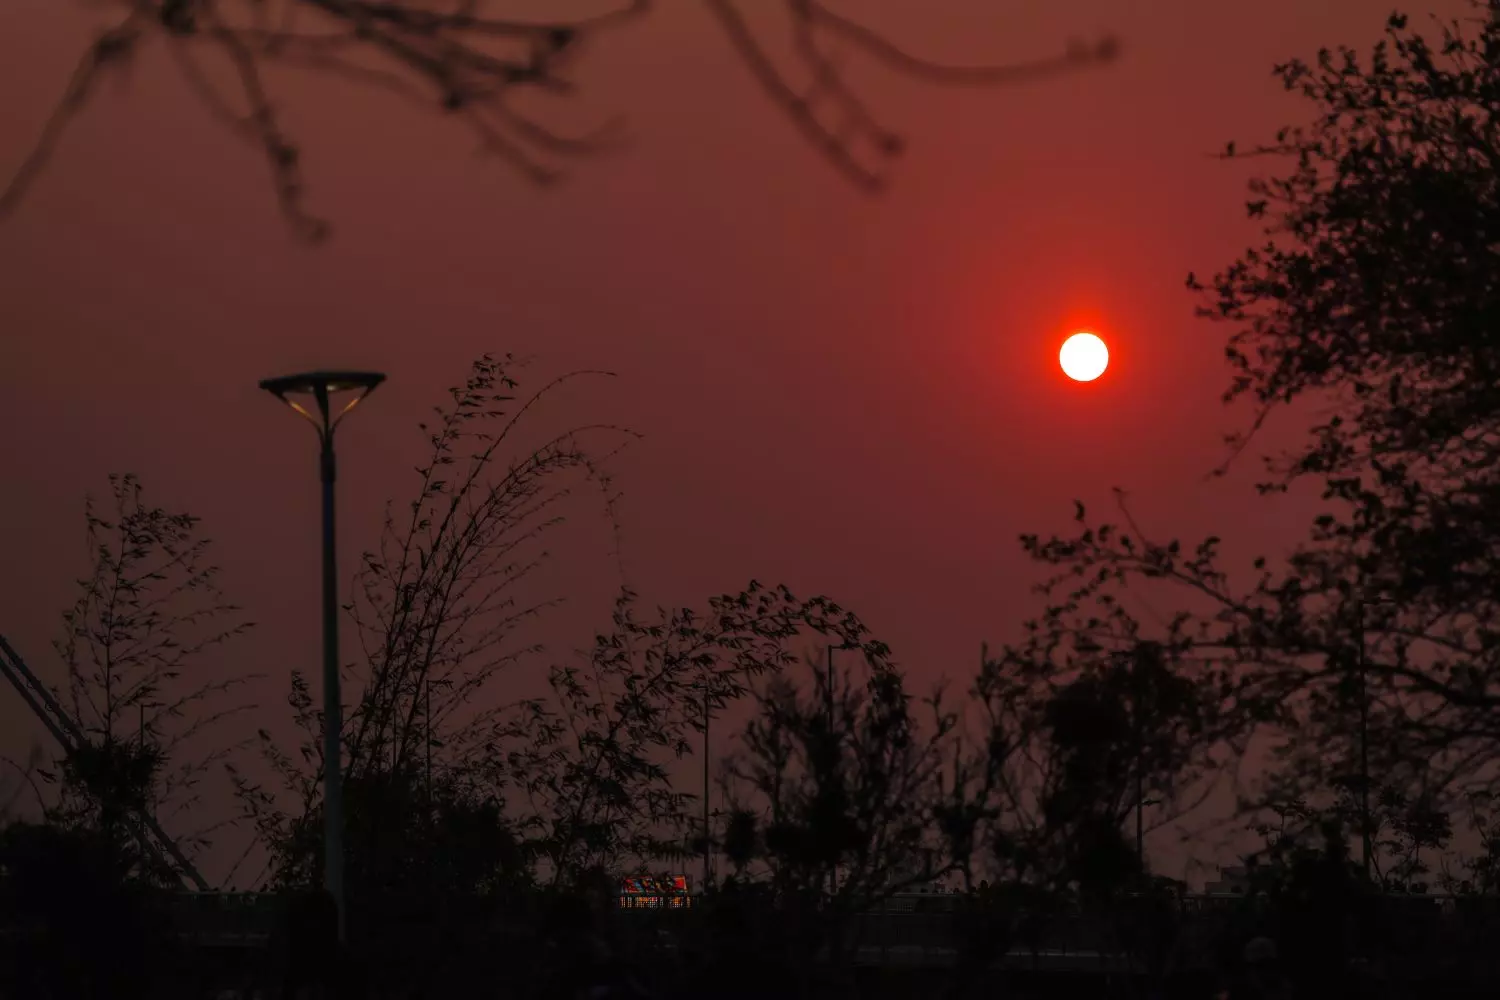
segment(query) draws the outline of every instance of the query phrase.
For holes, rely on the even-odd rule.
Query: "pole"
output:
[[[825,650],[827,659],[825,705],[827,726],[830,749],[835,749],[834,742],[836,738],[834,692],[835,677],[834,668],[834,646],[828,645]],[[838,887],[837,861],[835,861],[829,873],[830,897],[836,896]],[[837,768],[837,753],[835,751],[830,765]]]
[[[149,783],[141,789],[142,800],[140,804],[140,810],[137,815],[136,830],[137,843],[144,842],[145,833],[143,817],[146,812],[146,806],[149,784],[154,779],[154,775],[147,775],[145,780]],[[145,747],[144,738],[144,715],[145,707],[144,702],[138,702],[138,754],[143,764]],[[141,868],[145,867],[145,857],[141,858]]]
[[[1144,798],[1143,778],[1138,757],[1137,767],[1136,844],[1138,868],[1141,873],[1145,873],[1144,854],[1143,815]]]
[[[1362,861],[1364,875],[1367,883],[1371,876],[1371,839],[1369,797],[1368,710],[1366,670],[1364,603],[1357,604],[1359,615],[1359,624],[1357,650],[1357,669],[1359,708],[1360,774],[1360,802]]]
[[[424,672],[425,696],[426,748],[425,771],[425,781],[428,813],[431,818],[433,804],[432,787],[432,726],[431,683],[430,672]]]
[[[433,742],[432,729],[431,678],[430,671],[424,671],[425,695],[426,750],[425,759],[426,812],[426,829],[427,839],[425,843],[427,886],[430,900],[435,884],[435,859],[434,844],[436,819],[434,809],[432,778],[432,746]]]
[[[704,722],[703,741],[702,809],[703,847],[703,891],[707,892],[712,880],[711,863],[710,796],[709,730],[711,717],[709,689],[705,683],[703,694],[703,718]]]
[[[147,783],[143,791],[143,800],[141,814],[143,820],[154,817],[154,783],[156,772],[154,766],[147,778]],[[139,751],[144,757],[145,751],[144,737],[145,733],[144,717],[146,707],[156,708],[161,707],[160,702],[154,702],[149,703],[141,702],[138,706],[139,714],[138,733]]]
[[[825,705],[829,730],[830,735],[834,732],[834,685],[835,681],[834,666],[834,647],[830,645],[826,649],[827,659],[827,689],[825,695]]]
[[[321,439],[322,527],[323,667],[324,696],[325,888],[334,901],[338,916],[338,942],[341,946],[346,939],[342,840],[343,804],[341,773],[341,744],[342,716],[338,643],[337,573],[335,535],[335,462],[332,427],[326,424]]]
[[[1138,870],[1141,875],[1145,874],[1143,813],[1144,803],[1144,721],[1141,701],[1144,686],[1140,658],[1143,654],[1138,650],[1132,661],[1132,712],[1135,743],[1136,799],[1136,845]]]

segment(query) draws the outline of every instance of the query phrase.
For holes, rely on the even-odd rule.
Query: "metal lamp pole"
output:
[[[342,709],[338,637],[337,570],[335,535],[335,473],[334,430],[347,413],[386,379],[380,372],[317,371],[263,380],[259,384],[313,424],[319,436],[322,497],[322,604],[324,719],[324,886],[337,908],[339,944],[346,940],[344,896],[343,805],[341,770]],[[330,408],[330,396],[348,392],[356,393],[336,414]],[[311,396],[316,413],[289,396]]]

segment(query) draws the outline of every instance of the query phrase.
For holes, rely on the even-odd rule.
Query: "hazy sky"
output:
[[[313,366],[379,368],[391,380],[340,433],[344,565],[373,538],[384,499],[405,497],[422,447],[415,425],[481,351],[535,354],[537,376],[583,366],[618,371],[619,379],[573,396],[549,420],[611,418],[645,434],[617,467],[625,494],[624,555],[631,581],[650,603],[689,604],[757,578],[830,595],[859,612],[920,680],[972,671],[981,641],[1004,642],[1035,605],[1017,534],[1065,528],[1075,497],[1100,506],[1125,486],[1146,526],[1167,533],[1233,532],[1241,553],[1286,539],[1293,515],[1256,499],[1243,483],[1204,483],[1232,417],[1222,410],[1222,331],[1194,320],[1184,274],[1218,269],[1255,236],[1241,210],[1245,168],[1212,158],[1227,139],[1256,140],[1304,113],[1271,76],[1273,63],[1329,45],[1373,41],[1388,9],[1370,0],[1138,0],[865,0],[857,5],[926,54],[967,62],[1038,56],[1111,30],[1125,42],[1114,67],[1012,89],[951,90],[861,70],[856,79],[878,113],[911,141],[888,194],[871,200],[830,169],[764,97],[698,4],[675,0],[649,21],[602,42],[579,67],[586,110],[628,117],[630,149],[577,165],[568,184],[538,191],[497,161],[475,155],[470,135],[450,120],[350,86],[290,74],[270,80],[304,149],[312,205],[337,226],[331,243],[315,250],[294,243],[277,212],[259,157],[202,113],[159,43],[143,51],[126,86],[108,85],[74,125],[28,202],[0,230],[0,510],[0,632],[50,677],[57,617],[85,564],[80,507],[111,471],[138,471],[154,501],[195,511],[215,538],[225,586],[261,627],[212,669],[273,674],[261,697],[277,716],[286,669],[318,662],[316,469],[312,433],[256,389],[257,378]],[[10,0],[0,56],[0,171],[25,154],[99,16],[82,3]],[[556,580],[578,599],[552,630],[583,643],[607,613],[613,571],[595,524],[565,556]],[[1086,324],[1110,341],[1115,364],[1102,382],[1081,388],[1057,376],[1059,338]],[[21,756],[39,732],[11,694],[0,691],[0,751]]]

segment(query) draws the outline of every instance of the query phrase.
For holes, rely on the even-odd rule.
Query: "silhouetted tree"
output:
[[[138,878],[138,856],[100,828],[16,822],[0,827],[0,920],[8,933],[0,937],[0,997],[95,1000],[178,996],[185,979],[165,918],[148,885]]]
[[[841,976],[861,941],[858,915],[875,909],[894,894],[931,883],[968,863],[954,854],[971,842],[953,830],[954,785],[952,768],[958,718],[938,692],[920,701],[907,692],[904,675],[881,646],[865,645],[862,665],[829,672],[816,655],[804,657],[806,670],[773,675],[755,689],[756,712],[738,738],[739,748],[725,759],[722,783],[730,806],[724,848],[734,872],[735,894],[714,904],[735,909],[743,930],[717,937],[751,966],[743,973],[770,990],[777,975],[810,990],[818,980],[807,975],[820,965]]]
[[[1193,810],[1211,791],[1235,728],[1220,706],[1208,674],[1194,664],[1179,662],[1172,647],[1099,628],[1089,635],[1054,632],[1046,617],[1031,623],[1028,639],[985,658],[973,687],[979,751],[965,769],[980,792],[973,878],[982,874],[990,887],[960,909],[963,952],[957,992],[973,988],[981,972],[1009,948],[1040,948],[1049,935],[1088,919],[1110,931],[1117,947],[1136,950],[1160,978],[1175,941],[1176,927],[1163,886],[1149,879],[1135,831],[1138,811],[1142,835]]]
[[[518,793],[516,805],[533,850],[546,861],[553,883],[566,885],[578,872],[687,856],[695,846],[697,796],[676,789],[668,765],[695,752],[689,735],[703,732],[705,707],[714,714],[747,693],[751,682],[779,673],[792,659],[787,644],[811,633],[879,658],[887,654],[854,614],[823,597],[799,598],[784,587],[766,587],[753,580],[743,592],[711,598],[705,611],[660,609],[652,620],[636,617],[633,594],[625,590],[617,604],[612,633],[598,636],[586,667],[556,667],[551,673],[552,697],[526,701],[517,714],[495,767]]]
[[[1191,810],[1209,794],[1235,738],[1237,722],[1221,707],[1217,671],[1179,656],[1171,646],[1126,635],[1077,634],[1071,649],[1058,643],[1064,636],[1051,631],[1062,615],[1030,622],[1031,638],[986,661],[975,691],[986,713],[991,760],[1006,762],[996,782],[999,812],[989,833],[992,839],[990,861],[997,875],[1088,893],[1113,891],[1140,874],[1133,819],[1140,810],[1142,834]],[[1096,836],[1119,845],[1095,850],[1082,846]],[[1150,825],[1139,807],[1152,808]]]
[[[1312,103],[1316,115],[1306,126],[1281,130],[1272,144],[1250,151],[1289,164],[1287,172],[1253,182],[1249,215],[1265,221],[1266,242],[1202,285],[1205,315],[1233,326],[1225,347],[1235,375],[1225,398],[1254,401],[1256,428],[1276,409],[1307,402],[1320,408],[1305,442],[1270,460],[1266,490],[1284,490],[1305,479],[1320,488],[1329,506],[1288,568],[1241,599],[1239,612],[1268,636],[1237,629],[1246,645],[1271,643],[1298,661],[1293,670],[1313,670],[1315,680],[1348,686],[1358,665],[1363,690],[1306,705],[1315,718],[1349,720],[1352,698],[1365,699],[1382,748],[1373,768],[1411,778],[1415,761],[1449,769],[1451,782],[1488,784],[1496,778],[1494,716],[1500,704],[1494,583],[1496,455],[1500,347],[1493,334],[1495,245],[1484,234],[1500,213],[1500,196],[1491,167],[1500,139],[1493,122],[1500,69],[1500,5],[1481,0],[1468,24],[1443,24],[1432,42],[1410,29],[1404,14],[1390,17],[1386,37],[1367,58],[1345,47],[1277,67],[1285,88]]]
[[[1048,589],[1066,598],[1050,613],[1053,635],[1148,630],[1119,603],[1122,591],[1137,587],[1175,594],[1180,610],[1165,627],[1167,644],[1212,664],[1224,683],[1212,685],[1246,720],[1278,737],[1278,763],[1256,802],[1354,789],[1361,818],[1358,836],[1378,809],[1373,774],[1400,797],[1448,804],[1499,780],[1495,718],[1500,699],[1495,551],[1497,404],[1493,387],[1500,360],[1492,334],[1494,249],[1483,234],[1500,209],[1493,173],[1495,80],[1500,79],[1500,7],[1478,2],[1472,25],[1443,27],[1441,43],[1429,44],[1397,14],[1368,60],[1345,48],[1277,67],[1285,86],[1315,106],[1313,121],[1252,152],[1289,163],[1288,172],[1253,182],[1249,215],[1265,221],[1266,242],[1205,283],[1189,282],[1207,300],[1202,313],[1231,327],[1226,349],[1235,373],[1225,399],[1256,402],[1255,427],[1293,403],[1319,407],[1304,443],[1267,459],[1270,476],[1260,490],[1277,493],[1300,483],[1320,488],[1326,507],[1284,565],[1257,558],[1242,578],[1222,566],[1215,536],[1194,547],[1147,537],[1123,506],[1121,526],[1081,521],[1074,536],[1023,540],[1032,556],[1056,570]]]
[[[1322,811],[1291,802],[1282,810],[1293,823],[1269,832],[1263,849],[1247,858],[1250,887],[1242,906],[1252,921],[1240,925],[1242,932],[1224,943],[1234,949],[1256,936],[1265,935],[1277,943],[1279,956],[1290,979],[1302,990],[1318,995],[1341,992],[1348,984],[1351,965],[1359,951],[1361,940],[1368,942],[1376,913],[1371,905],[1374,885],[1363,876],[1360,863],[1350,855],[1350,818],[1340,810]]]
[[[69,829],[93,831],[127,850],[141,835],[140,816],[148,810],[170,827],[194,810],[200,779],[228,756],[233,746],[203,741],[216,725],[245,706],[228,703],[224,697],[248,678],[210,670],[205,662],[222,646],[250,628],[239,608],[226,602],[217,588],[218,568],[207,562],[209,544],[192,515],[144,505],[137,477],[111,476],[113,510],[105,515],[90,501],[86,508],[87,537],[93,564],[79,584],[79,598],[64,616],[65,635],[55,644],[68,676],[65,703],[86,742],[64,754],[57,767],[38,772],[58,793],[45,809],[48,821]],[[200,840],[210,832],[202,827],[183,831],[184,836]],[[158,870],[152,877],[172,877]]]
[[[565,523],[568,499],[582,487],[598,494],[600,509],[618,533],[609,459],[636,435],[612,424],[571,425],[559,432],[531,429],[555,394],[581,379],[609,377],[606,372],[572,372],[523,394],[518,378],[523,362],[484,355],[473,364],[466,385],[450,390],[452,405],[437,409],[435,422],[420,427],[429,440],[431,455],[418,469],[419,493],[399,515],[389,509],[379,548],[364,555],[350,611],[359,626],[364,656],[365,689],[349,729],[350,769],[402,768],[424,762],[429,736],[441,742],[445,763],[472,762],[491,739],[501,709],[475,712],[474,701],[504,670],[542,651],[520,630],[563,602],[562,596],[529,594],[526,586],[548,559],[551,534]]]
[[[214,118],[265,155],[282,209],[302,238],[318,239],[328,227],[306,209],[299,147],[287,132],[271,84],[272,71],[291,68],[374,87],[452,116],[474,132],[483,152],[500,157],[533,181],[544,183],[561,177],[561,164],[615,146],[616,127],[571,136],[546,123],[545,101],[570,98],[576,90],[569,71],[587,47],[652,15],[651,0],[622,0],[608,12],[530,20],[489,13],[479,0],[447,5],[414,0],[120,0],[121,17],[86,49],[36,147],[0,196],[0,217],[13,208],[48,159],[66,126],[94,94],[104,74],[125,68],[149,38],[164,42],[188,84]],[[915,56],[865,21],[816,0],[789,0],[761,5],[725,0],[708,0],[703,7],[765,92],[828,161],[862,187],[878,190],[905,143],[882,124],[847,79],[842,59],[854,53],[902,76],[938,83],[972,85],[1013,83],[1112,60],[1118,46],[1108,37],[1095,44],[1072,43],[1062,55],[1020,64],[972,67],[945,65]],[[777,16],[791,33],[790,66],[768,44],[775,33],[750,14]]]
[[[1447,888],[1452,891],[1481,894],[1500,894],[1500,815],[1494,810],[1495,800],[1490,796],[1478,793],[1465,804],[1465,818],[1478,836],[1479,850],[1473,856],[1462,859],[1457,877],[1450,875],[1445,879]]]
[[[162,976],[178,959],[166,913],[159,906],[158,887],[181,885],[180,860],[161,851],[161,840],[148,831],[147,814],[175,827],[197,806],[199,781],[234,748],[207,736],[215,725],[243,706],[226,704],[225,696],[245,680],[207,669],[214,652],[249,628],[238,608],[225,602],[217,587],[218,569],[207,562],[209,544],[193,516],[146,505],[136,476],[111,476],[113,510],[104,514],[90,501],[85,509],[91,568],[79,582],[79,597],[64,616],[65,632],[55,646],[67,674],[66,692],[55,695],[65,720],[53,719],[72,742],[49,767],[40,748],[22,777],[41,804],[41,823],[0,813],[0,922],[7,928],[3,996],[142,997],[187,984],[188,975]],[[201,843],[209,831],[201,826],[184,830],[183,844]]]

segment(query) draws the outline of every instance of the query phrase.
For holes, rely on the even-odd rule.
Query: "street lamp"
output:
[[[341,748],[342,715],[338,639],[334,487],[335,475],[334,431],[344,416],[386,378],[380,372],[316,371],[263,380],[259,384],[314,425],[320,441],[320,475],[322,487],[322,576],[324,720],[324,852],[324,884],[338,911],[338,941],[346,939],[343,887]],[[355,393],[346,405],[334,413],[330,407],[330,396],[341,393]],[[309,397],[315,409],[311,410],[295,397]]]

